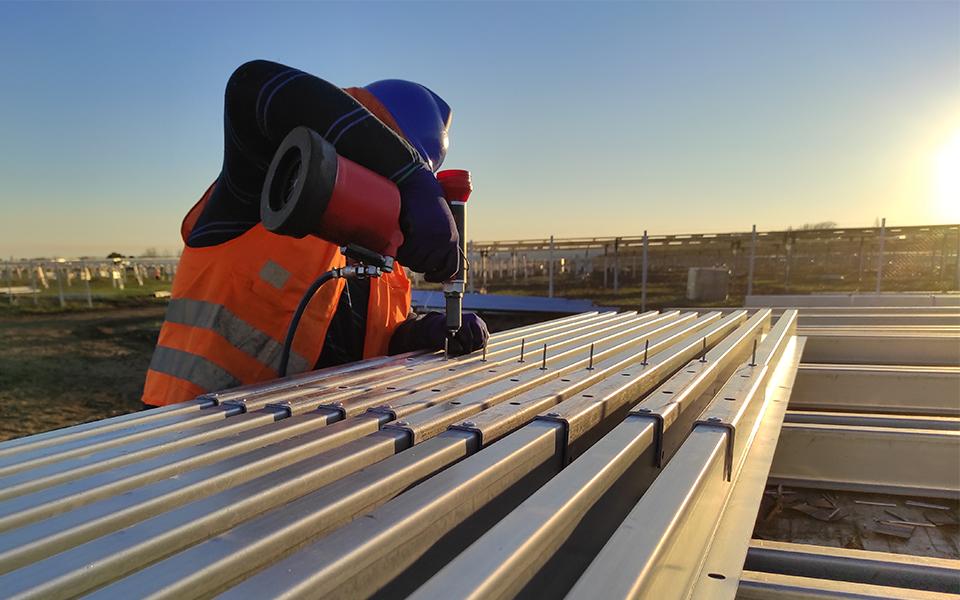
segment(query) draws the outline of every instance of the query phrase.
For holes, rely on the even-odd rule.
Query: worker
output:
[[[260,196],[270,161],[283,138],[296,126],[308,126],[336,147],[337,153],[391,180],[399,188],[401,205],[399,226],[404,238],[396,260],[431,282],[441,282],[455,274],[458,262],[458,237],[454,222],[435,174],[447,151],[451,108],[429,88],[405,80],[383,80],[361,88],[339,88],[319,78],[281,64],[260,60],[243,64],[230,77],[225,91],[223,164],[218,177],[184,219],[180,232],[185,244],[174,281],[171,299],[145,382],[142,401],[147,408],[189,400],[200,394],[277,378],[283,342],[294,311],[308,286],[322,273],[345,264],[337,245],[310,235],[300,239],[269,233],[260,222]],[[377,279],[336,279],[320,288],[305,312],[294,339],[287,372],[292,374],[382,355],[443,348],[447,332],[444,314],[412,315],[410,305],[410,283],[401,266]],[[462,354],[482,348],[488,337],[487,325],[476,314],[464,314],[463,326],[449,344],[450,354]]]

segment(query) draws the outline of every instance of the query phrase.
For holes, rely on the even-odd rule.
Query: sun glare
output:
[[[936,185],[935,196],[937,216],[944,221],[956,223],[960,221],[960,129],[958,129],[937,154],[935,167],[936,171]]]

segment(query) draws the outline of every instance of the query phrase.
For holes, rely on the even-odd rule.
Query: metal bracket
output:
[[[287,415],[285,416],[289,417],[293,415],[293,411],[291,403],[288,401],[281,402],[273,403],[269,403],[264,407],[267,409],[277,409],[286,411]]]
[[[705,420],[698,420],[693,423],[692,430],[701,425],[720,428],[727,431],[724,467],[724,479],[728,482],[732,481],[732,472],[736,431],[736,427],[731,423],[724,422],[718,417],[710,417]]]
[[[655,450],[654,464],[658,469],[662,469],[664,456],[664,444],[665,422],[663,415],[648,408],[638,408],[631,411],[627,415],[636,417],[649,418],[654,421],[654,452]]]
[[[217,403],[220,407],[236,407],[240,409],[242,413],[248,413],[247,400],[244,398],[239,398]]]
[[[341,414],[341,419],[347,419],[347,411],[342,402],[336,402],[329,404],[322,404],[317,407],[319,410],[320,408],[327,409],[337,411]]]
[[[387,415],[391,421],[395,421],[398,417],[392,407],[388,405],[382,405],[369,408],[365,412],[382,415]]]

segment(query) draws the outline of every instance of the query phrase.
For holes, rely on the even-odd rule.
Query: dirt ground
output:
[[[161,302],[145,306],[113,307],[67,312],[30,313],[16,312],[0,315],[0,441],[32,434],[139,410],[144,379],[163,319],[165,304]],[[492,332],[555,317],[557,315],[533,315],[510,317],[492,315],[486,318]]]
[[[145,375],[159,331],[165,308],[161,303],[147,306],[45,314],[13,314],[0,317],[0,440],[13,438],[138,410]]]

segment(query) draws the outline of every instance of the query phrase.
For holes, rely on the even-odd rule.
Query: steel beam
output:
[[[604,539],[598,513],[608,517],[614,504],[624,504],[625,496],[637,501],[667,458],[658,456],[664,446],[674,448],[678,446],[712,394],[716,380],[723,383],[739,362],[750,354],[751,345],[769,321],[769,314],[758,314],[700,359],[693,360],[645,398],[626,419],[559,474],[548,482],[439,572],[417,595],[423,599],[431,596],[501,598],[516,596],[533,579],[546,563],[559,555],[584,555],[584,548],[564,548],[579,526],[589,530],[594,540]],[[585,565],[575,568],[568,564],[555,564],[550,571],[549,591],[537,586],[538,593],[552,596],[567,589]],[[616,499],[606,495],[616,486]],[[555,411],[558,416],[579,411]],[[368,570],[363,570],[365,578],[374,575]],[[575,434],[583,429],[576,427],[572,429]]]
[[[708,573],[702,572],[712,537],[728,506],[728,501],[742,474],[751,482],[757,477],[748,457],[763,423],[778,426],[787,402],[770,397],[769,382],[790,387],[800,357],[794,336],[796,316],[794,312],[783,315],[761,345],[756,359],[740,368],[717,395],[680,449],[609,540],[570,592],[569,598],[649,598],[686,598]],[[759,491],[753,501],[754,512],[760,501]],[[732,509],[736,510],[743,502],[734,502]],[[730,558],[737,559],[735,548]]]
[[[372,509],[418,479],[463,457],[470,450],[464,446],[464,438],[479,441],[479,436],[469,431],[452,430],[398,455],[289,504],[281,511],[275,511],[232,530],[226,536],[231,540],[228,548],[215,538],[136,574],[105,589],[106,597],[118,597],[132,589],[149,590],[161,597],[189,597],[210,593],[273,557],[282,556],[285,548],[291,548],[366,510]],[[271,546],[275,538],[264,538],[262,531],[284,531],[284,546]],[[200,579],[190,573],[197,561],[197,556],[207,565]],[[566,383],[557,379],[558,390],[571,387],[574,382]],[[691,351],[697,345],[692,342],[680,343]],[[583,370],[578,378],[590,377],[590,372]],[[634,361],[639,360],[643,354],[634,350]],[[550,447],[554,453],[557,447],[555,442]],[[243,556],[243,563],[236,562]]]
[[[954,431],[960,431],[960,418],[950,417],[934,417],[907,415],[889,415],[869,413],[798,411],[788,411],[785,417],[785,423],[800,424],[812,424],[845,425],[875,427],[886,427],[906,429],[920,429]]]
[[[783,426],[775,459],[770,474],[771,482],[806,487],[932,497],[960,498],[960,432],[953,431],[841,425],[796,424],[789,423]]]
[[[225,422],[170,433],[121,445],[112,445],[101,450],[45,464],[41,467],[0,478],[0,500],[10,498],[154,457],[175,454],[178,449],[206,456],[203,460],[211,461],[216,457],[213,448],[224,450],[231,445],[235,451],[242,448],[236,444],[254,439],[275,440],[290,436],[285,422],[263,429],[266,424],[285,417],[289,413],[286,407],[277,405],[233,417]],[[338,420],[347,414],[358,414],[369,406],[400,401],[427,389],[432,390],[440,382],[455,379],[458,374],[482,370],[484,365],[480,356],[475,353],[458,361],[443,361],[436,358],[425,379],[413,379],[406,387],[398,383],[417,373],[415,367],[406,367],[394,378],[386,378],[379,387],[339,385],[324,391],[322,396],[308,400],[314,412],[324,400],[331,402],[328,410],[321,410],[325,418],[313,425],[321,425]],[[617,324],[640,323],[668,317],[653,312],[638,316],[634,313],[608,314],[582,327],[576,322],[566,325],[557,333],[552,329],[546,331],[558,345],[570,344],[574,340],[593,339]],[[501,352],[515,354],[524,343],[511,337],[511,344]],[[352,398],[357,405],[352,411],[342,408]],[[447,390],[445,394],[435,394],[437,402],[454,392]],[[307,405],[300,405],[297,413],[307,412]],[[229,436],[245,430],[249,435]],[[437,371],[443,374],[437,376],[429,374]],[[263,400],[258,403],[265,406],[269,401]]]
[[[960,594],[960,560],[947,559],[851,549],[761,540],[752,540],[743,569],[749,571],[859,583],[954,594]]]
[[[953,594],[907,589],[877,585],[800,577],[776,574],[751,572],[743,573],[736,596],[737,600],[957,600],[957,596]]]
[[[268,395],[287,390],[320,386],[328,387],[328,382],[345,375],[358,374],[360,378],[382,377],[391,365],[406,368],[430,361],[436,362],[437,354],[415,352],[389,357],[378,357],[357,362],[294,375],[286,378],[249,385],[204,395],[194,400],[150,410],[137,412],[12,440],[0,443],[0,457],[67,443],[92,436],[104,437],[111,432],[123,438],[126,429],[148,427],[158,420],[172,421],[176,418],[191,418],[199,411],[213,407],[220,403],[256,396]],[[598,313],[590,312],[552,320],[494,334],[487,346],[492,349],[501,344],[513,342],[521,336],[584,322],[596,318]]]
[[[797,379],[790,401],[790,409],[802,410],[880,413],[960,417],[960,367],[941,367],[826,364],[821,365],[802,363],[798,372]]]
[[[159,551],[169,552],[172,544],[189,545],[196,535],[209,536],[240,521],[283,501],[292,489],[301,494],[312,485],[313,489],[331,481],[329,477],[339,478],[370,464],[371,458],[382,459],[381,453],[385,448],[382,435],[378,434],[350,442],[347,446],[357,457],[332,469],[327,463],[330,452],[269,473],[242,485],[189,504],[177,511],[162,514],[132,526],[123,531],[101,537],[50,559],[33,564],[9,575],[25,575],[36,584],[36,579],[29,575],[31,569],[50,569],[63,574],[58,583],[44,582],[38,589],[41,595],[62,593],[56,591],[82,585],[70,571],[74,555],[81,563],[84,556],[103,556],[105,572],[114,572],[119,568],[111,556],[125,556],[127,568],[139,563],[131,563],[130,555],[144,561],[154,560]],[[47,550],[58,544],[77,542],[79,536],[92,534],[96,531],[73,515],[74,526],[68,533],[46,537],[36,540],[37,544],[47,544]],[[190,525],[200,507],[218,505],[231,505],[231,520],[221,520]],[[388,447],[397,452],[409,446],[409,440],[404,433],[383,431],[394,441]],[[106,505],[92,507],[102,517],[94,526],[114,528],[119,519],[107,515]],[[635,319],[644,325],[632,328],[639,331],[656,331],[658,319]],[[174,533],[158,541],[149,538],[159,526]],[[101,574],[100,568],[84,570],[83,581],[95,581],[94,570]],[[716,319],[717,315],[700,319],[700,326],[685,328],[692,331]],[[138,504],[130,507],[124,517],[141,510]],[[188,491],[195,494],[196,488],[207,484],[194,479],[194,489]],[[133,500],[149,498],[149,494],[135,494]],[[151,507],[156,509],[160,496],[155,496]],[[632,320],[628,319],[622,323],[628,330]],[[380,420],[388,418],[384,415],[370,414]],[[21,554],[10,559],[25,560]],[[328,428],[349,425],[349,421]],[[167,486],[168,494],[178,493]],[[662,334],[668,338],[675,335],[668,332]],[[252,497],[257,500],[254,504],[247,500]],[[333,457],[339,456],[334,450]]]
[[[121,597],[131,589],[148,590],[158,597],[193,597],[213,592],[250,569],[269,561],[291,548],[390,498],[404,488],[461,458],[472,451],[469,446],[477,441],[478,437],[469,432],[451,431],[434,439],[430,439],[398,455],[288,504],[282,510],[271,512],[233,529],[223,538],[213,538],[129,577],[103,590],[105,597]],[[192,574],[198,559],[206,564],[201,577]],[[263,531],[284,531],[282,539],[263,535]],[[392,430],[409,444],[412,440],[403,430]],[[715,315],[703,322],[710,323]],[[224,546],[223,539],[231,540]],[[397,446],[398,452],[406,446]]]
[[[832,364],[837,363],[875,365],[906,365],[960,367],[960,345],[955,334],[915,333],[910,331],[896,332],[864,333],[861,328],[857,330],[843,331],[827,328],[805,329],[800,332],[808,339],[803,358],[804,363]]]

